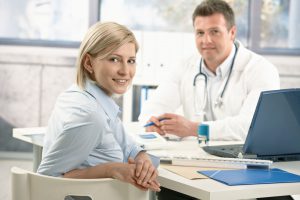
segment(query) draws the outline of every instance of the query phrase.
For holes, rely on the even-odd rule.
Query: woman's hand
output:
[[[135,174],[135,166],[134,164],[120,163],[113,163],[111,166],[111,168],[107,170],[111,171],[110,177],[117,179],[121,181],[127,182],[133,184],[134,184],[135,180],[134,178]]]
[[[160,191],[160,185],[157,180],[158,172],[156,168],[153,165],[150,158],[149,157],[145,152],[140,152],[136,157],[134,161],[132,158],[129,158],[128,162],[136,165],[135,175],[137,178],[137,184],[142,185],[142,186],[150,189],[156,191]]]
[[[137,184],[137,179],[135,176],[135,172],[136,166],[135,164],[125,163],[115,163],[111,165],[111,166],[108,173],[110,173],[110,177],[117,179],[121,181],[129,183],[137,187],[142,190],[146,191],[148,188],[141,186],[143,185]]]
[[[136,166],[132,158],[132,161],[128,163],[113,163],[110,168],[111,169],[107,169],[111,172],[108,172],[110,177],[117,179],[121,181],[129,183],[144,191],[145,191],[148,189],[150,189],[154,191],[160,191],[158,184],[156,181],[153,181],[153,183],[142,184],[138,184],[138,177],[136,177]]]

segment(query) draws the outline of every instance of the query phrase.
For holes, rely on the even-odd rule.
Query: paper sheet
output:
[[[207,179],[208,177],[197,172],[198,171],[203,171],[216,170],[220,170],[220,168],[211,168],[199,167],[183,166],[179,166],[167,164],[160,164],[160,167],[172,172],[176,174],[184,177],[191,180],[202,179]],[[231,170],[229,169],[222,169],[225,170]]]
[[[193,180],[198,179],[206,179],[207,177],[197,172],[197,171],[201,170],[205,169],[204,168],[195,167],[185,166],[179,166],[171,165],[161,164],[160,167],[172,172],[181,176],[185,177],[185,178]],[[212,168],[205,168],[206,169],[204,170],[209,170]]]

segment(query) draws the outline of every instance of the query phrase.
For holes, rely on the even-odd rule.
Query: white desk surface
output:
[[[159,181],[162,186],[194,197],[205,200],[221,200],[246,199],[262,197],[275,196],[291,195],[300,194],[300,183],[291,183],[269,184],[254,185],[234,186],[228,186],[219,182],[215,181],[211,179],[206,179],[190,180],[164,169],[160,168],[159,171]],[[170,146],[165,150],[161,151],[151,151],[158,155],[163,154],[180,155],[184,155],[191,156],[200,155],[207,156],[208,154],[198,147],[196,138],[190,138],[185,141],[177,142],[170,142]],[[292,162],[279,162],[273,163],[272,167],[280,168],[295,174],[300,174],[300,161],[296,161]],[[221,142],[214,142],[211,144],[216,145],[228,143],[233,143],[229,142],[219,141]]]
[[[221,200],[246,199],[273,196],[293,195],[300,194],[300,183],[291,183],[269,184],[253,185],[233,186],[229,186],[210,179],[190,180],[159,167],[159,181],[162,186],[204,200],[216,200],[223,199]],[[201,153],[201,154],[205,155],[206,153],[198,147],[196,139],[191,138],[178,142],[170,142],[166,150],[154,150],[149,152],[158,155],[165,154],[182,155],[186,154],[190,156]],[[13,137],[33,144],[42,147],[43,143],[42,139],[45,132],[45,127],[37,127],[35,128],[15,128],[13,131]],[[280,168],[293,173],[300,174],[300,161],[296,161],[292,162],[277,162],[273,164],[273,167]],[[218,142],[213,143],[218,145]]]
[[[43,140],[46,129],[46,127],[34,127],[30,128],[14,128],[13,131],[13,137],[26,142],[42,147],[43,145]]]
[[[269,184],[254,185],[234,186],[229,186],[210,179],[189,180],[185,178],[163,169],[159,169],[159,181],[164,187],[202,199],[218,200],[220,199],[224,200],[228,199],[229,200],[238,199],[253,198],[273,196],[278,196],[300,194],[300,183]],[[300,176],[300,161],[291,163],[291,162],[280,165],[274,164],[282,169],[299,174]]]

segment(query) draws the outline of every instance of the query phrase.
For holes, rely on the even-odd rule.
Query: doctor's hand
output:
[[[146,132],[156,132],[160,134],[161,135],[165,135],[165,133],[161,130],[160,126],[161,128],[161,118],[153,116],[149,119],[148,123],[151,122],[155,123],[154,124],[150,126],[148,126],[145,128]]]
[[[187,119],[180,115],[170,113],[166,113],[164,114],[159,116],[158,118],[165,118],[165,119],[159,122],[160,124],[159,128],[162,133],[163,131],[163,134],[173,134],[180,137],[195,136],[197,136],[198,123],[187,120]]]

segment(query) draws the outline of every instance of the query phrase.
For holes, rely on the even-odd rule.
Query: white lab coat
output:
[[[280,89],[280,84],[279,75],[277,69],[271,63],[261,56],[256,54],[245,48],[240,43],[233,68],[232,73],[225,92],[223,96],[223,105],[220,107],[213,107],[213,112],[216,118],[216,121],[207,121],[206,124],[209,124],[210,140],[245,140],[257,102],[260,92],[267,90]],[[178,108],[182,106],[184,116],[189,120],[193,120],[195,115],[193,81],[195,76],[199,71],[199,64],[201,57],[198,55],[190,58],[188,62],[184,65],[177,67],[159,86],[152,97],[145,103],[138,119],[143,122],[147,121],[152,116],[157,116],[164,113],[174,113]],[[211,102],[216,101],[213,98]]]

